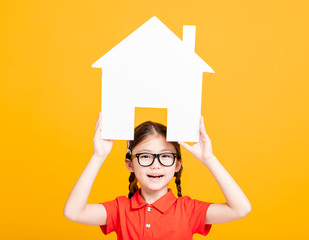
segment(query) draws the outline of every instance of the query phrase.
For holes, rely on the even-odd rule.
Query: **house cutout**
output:
[[[207,63],[202,60],[195,52],[195,36],[196,26],[183,25],[183,40],[181,40],[155,16],[142,25],[93,64],[93,68],[102,68],[102,96],[101,101],[102,123],[101,139],[107,139],[134,140],[134,119],[135,107],[160,108],[167,108],[168,113],[167,120],[167,141],[175,141],[198,142],[199,138],[199,123],[201,112],[201,103],[203,72],[214,72]]]

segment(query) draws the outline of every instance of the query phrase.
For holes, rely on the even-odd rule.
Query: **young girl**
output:
[[[210,139],[207,134],[204,125],[203,117],[201,117],[199,142],[191,146],[183,142],[166,142],[166,126],[148,121],[135,128],[134,140],[128,142],[128,147],[125,161],[127,168],[131,173],[128,198],[124,196],[118,197],[114,200],[97,204],[87,204],[88,197],[95,178],[101,166],[112,149],[113,141],[100,139],[101,120],[102,116],[100,112],[95,128],[94,143],[94,153],[90,161],[76,183],[64,207],[64,216],[75,222],[92,225],[99,225],[104,234],[116,231],[118,239],[168,239],[173,240],[192,239],[194,233],[198,233],[207,236],[212,224],[217,224],[237,220],[247,215],[251,210],[251,205],[244,193],[233,179],[214,156]],[[218,183],[226,199],[226,203],[215,204],[192,199],[186,196],[182,197],[180,179],[183,168],[180,148],[180,144],[189,151],[207,167]],[[178,193],[177,199],[168,186],[174,175]]]

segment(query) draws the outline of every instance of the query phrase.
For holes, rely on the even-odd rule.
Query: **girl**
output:
[[[200,120],[200,133],[199,142],[191,146],[183,142],[166,142],[166,126],[148,121],[135,128],[134,140],[128,142],[128,147],[125,161],[127,168],[131,173],[128,198],[124,196],[118,197],[114,200],[97,204],[87,204],[88,197],[95,178],[101,166],[112,149],[113,141],[100,139],[101,119],[101,112],[96,123],[94,139],[94,154],[72,190],[64,208],[64,216],[73,221],[90,225],[99,225],[104,234],[116,231],[118,239],[183,239],[192,239],[194,233],[207,235],[212,225],[237,220],[247,215],[251,210],[251,205],[244,193],[233,179],[214,156],[210,139],[205,130],[203,116]],[[216,204],[192,199],[186,196],[182,197],[180,182],[181,173],[183,169],[180,149],[180,145],[189,151],[207,167],[218,183],[227,202]],[[176,198],[168,186],[174,175],[178,193]]]

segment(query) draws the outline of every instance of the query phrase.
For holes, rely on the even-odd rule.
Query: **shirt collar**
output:
[[[173,193],[171,189],[168,189],[168,192],[156,201],[155,202],[151,204],[153,206],[161,212],[163,213],[167,211],[169,207],[173,205],[176,200],[176,198]],[[141,208],[147,205],[148,205],[145,201],[140,194],[140,188],[139,190],[135,192],[135,193],[130,200],[131,200],[131,207],[132,209],[136,209]]]

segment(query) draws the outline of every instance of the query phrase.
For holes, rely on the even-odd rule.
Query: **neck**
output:
[[[168,192],[168,188],[160,190],[161,191],[152,191],[146,190],[142,188],[141,189],[141,195],[143,199],[144,199],[146,203],[151,204],[153,203],[163,196]]]

